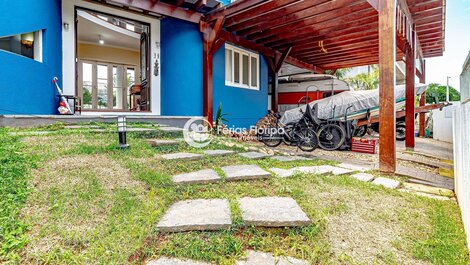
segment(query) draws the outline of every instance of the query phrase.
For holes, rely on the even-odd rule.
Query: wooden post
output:
[[[379,18],[379,61],[380,83],[380,92],[379,90],[380,100],[379,129],[380,133],[379,166],[381,171],[387,173],[394,173],[396,169],[396,156],[395,131],[396,127],[395,112],[395,87],[396,77],[395,72],[396,50],[396,0],[379,0],[378,8]]]
[[[207,34],[202,34],[204,35],[203,46],[203,115],[211,125],[213,121],[213,56],[211,52],[210,41]]]
[[[415,42],[414,44],[415,36],[414,26],[413,31],[412,44],[408,48],[406,52],[406,114],[405,118],[406,126],[406,137],[405,144],[407,149],[414,149],[415,145],[415,90]]]
[[[277,72],[273,72],[272,88],[271,101],[271,110],[275,112],[278,112],[278,74]]]
[[[421,137],[425,137],[425,120],[426,118],[425,113],[420,113],[419,116],[419,136]],[[426,69],[425,65],[425,61],[423,59],[422,72],[420,80],[420,83],[424,83],[426,82],[425,77]],[[420,101],[420,107],[422,107],[426,105],[426,92],[424,92],[421,94]]]

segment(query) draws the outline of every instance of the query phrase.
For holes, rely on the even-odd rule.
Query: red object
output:
[[[59,104],[59,106],[63,107],[67,107],[66,106],[65,102],[61,101]]]
[[[377,152],[377,147],[378,141],[379,140],[375,139],[374,139],[352,138],[352,145],[351,150],[354,152],[365,153],[372,154],[376,154]]]

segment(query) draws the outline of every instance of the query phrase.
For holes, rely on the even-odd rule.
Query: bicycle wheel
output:
[[[345,137],[346,133],[342,127],[336,124],[326,124],[321,127],[317,133],[318,135],[319,142],[319,146],[323,149],[329,151],[335,150],[341,147],[345,141]]]
[[[283,139],[283,134],[282,136],[279,132],[279,129],[276,127],[265,128],[265,133],[258,135],[258,137],[259,141],[263,142],[266,146],[271,147],[276,147],[280,145],[282,143]]]
[[[318,137],[314,130],[310,129],[303,129],[299,134],[299,138],[298,146],[302,151],[311,152],[315,150],[318,146],[319,144]]]

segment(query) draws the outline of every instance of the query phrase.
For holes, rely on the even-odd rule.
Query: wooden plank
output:
[[[396,77],[395,72],[396,50],[396,0],[378,0],[379,24],[379,55],[380,89],[379,93],[380,101],[379,105],[380,109],[379,126],[380,134],[379,167],[382,172],[389,173],[395,173],[396,167],[395,120],[395,83]]]
[[[406,114],[405,118],[406,128],[406,135],[405,144],[406,148],[411,149],[415,148],[415,133],[414,135],[415,127],[415,45],[410,46],[412,47],[408,47],[406,54]],[[413,43],[415,40],[415,34],[413,34],[412,41]]]
[[[421,137],[425,137],[425,120],[426,118],[425,113],[420,113],[419,116],[419,136]],[[423,64],[422,69],[423,67],[423,72],[421,77],[420,79],[420,83],[424,83],[426,82],[425,78],[426,74],[426,64],[424,60],[423,59]],[[426,104],[426,91],[422,93],[420,97],[420,107],[424,107]]]
[[[203,115],[211,125],[213,121],[213,55],[211,52],[211,46],[213,45],[210,41],[210,37],[205,32],[203,40]]]
[[[125,7],[130,7],[143,10],[144,11],[151,12],[188,21],[195,23],[199,23],[203,15],[195,11],[188,10],[178,7],[174,5],[168,4],[161,2],[157,2],[153,3],[152,1],[144,0],[107,0],[106,2],[110,3],[119,4]]]

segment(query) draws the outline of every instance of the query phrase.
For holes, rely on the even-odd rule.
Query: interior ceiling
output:
[[[140,51],[140,38],[131,37],[131,36],[117,32],[107,27],[102,26],[78,15],[78,41],[81,42],[94,44],[99,45],[99,38],[100,34],[105,43],[103,46],[109,46],[127,49],[129,50]]]

